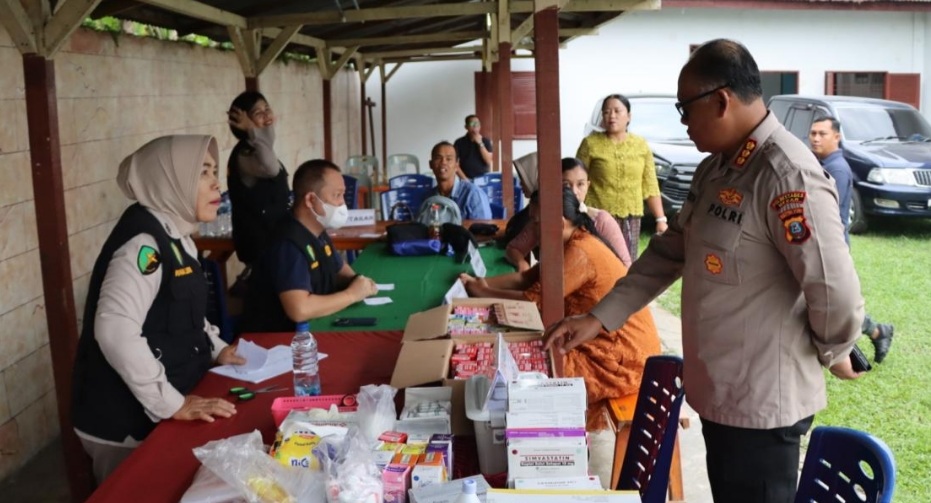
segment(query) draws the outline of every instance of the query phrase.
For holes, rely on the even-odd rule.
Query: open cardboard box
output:
[[[454,307],[459,305],[482,306],[501,303],[504,313],[499,313],[498,324],[509,327],[513,331],[503,332],[504,339],[508,342],[530,341],[542,338],[544,329],[542,320],[535,304],[531,302],[488,298],[454,299],[453,303],[411,315],[405,328],[402,346],[391,381],[392,386],[399,389],[438,383],[452,388],[452,433],[459,435],[470,435],[474,433],[472,421],[467,418],[465,412],[465,380],[450,379],[450,361],[456,342],[470,343],[487,342],[496,343],[496,334],[482,334],[450,338],[448,334],[448,319]],[[550,354],[550,371],[555,368]]]

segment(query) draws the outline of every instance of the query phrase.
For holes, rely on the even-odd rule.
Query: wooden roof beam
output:
[[[66,0],[58,3],[57,9],[44,28],[44,56],[53,57],[68,38],[81,23],[97,6],[101,0]]]
[[[277,56],[283,51],[285,47],[303,26],[297,25],[284,28],[266,49],[259,58],[255,67],[256,76],[260,75]]]
[[[496,12],[497,6],[495,2],[481,2],[477,3],[457,3],[394,7],[366,8],[355,10],[348,10],[341,13],[335,10],[330,11],[253,17],[248,20],[249,26],[254,28],[269,27],[277,27],[298,24],[310,25],[325,24],[358,23],[369,21],[416,18],[474,16],[482,15]],[[191,0],[144,0],[170,2]]]
[[[479,31],[434,33],[417,35],[411,35],[359,38],[330,40],[325,43],[329,46],[361,46],[415,44],[426,43],[435,43],[453,41],[466,41],[480,39],[487,34],[483,31]]]
[[[36,31],[32,22],[26,11],[18,0],[0,0],[0,23],[6,30],[9,34],[13,42],[22,54],[38,53],[38,45],[36,39]]]
[[[654,2],[638,0],[554,0],[564,4],[559,6],[560,12],[618,12],[630,10],[650,10],[659,8],[658,2]],[[534,13],[534,0],[511,0],[510,13]],[[657,4],[653,7],[651,4]]]
[[[138,0],[142,3],[157,7],[193,18],[224,26],[230,26],[242,29],[253,28],[247,25],[246,18],[232,12],[221,9],[193,0]],[[291,24],[302,24],[300,23],[288,23]]]

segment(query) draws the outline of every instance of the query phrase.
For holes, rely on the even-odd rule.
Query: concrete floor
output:
[[[6,503],[66,503],[70,501],[65,466],[60,439],[56,439],[18,471],[0,483],[0,500]],[[681,451],[685,498],[690,503],[713,503],[711,496],[705,465],[705,454],[700,422],[697,414],[685,403],[680,414],[684,417],[689,417],[691,425],[689,429],[680,431]],[[665,353],[681,355],[681,327],[679,318],[664,310],[654,303],[651,307]]]

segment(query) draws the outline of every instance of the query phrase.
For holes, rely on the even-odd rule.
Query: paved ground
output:
[[[697,414],[685,403],[682,408],[681,416],[690,418],[690,428],[686,430],[680,430],[680,450],[682,458],[682,467],[684,482],[684,491],[687,503],[713,503],[707,476],[705,461],[705,452],[701,429],[701,424]],[[681,336],[681,326],[680,319],[662,308],[654,302],[651,307],[665,353],[682,355]]]

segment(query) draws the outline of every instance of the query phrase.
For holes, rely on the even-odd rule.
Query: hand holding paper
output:
[[[239,373],[246,373],[254,371],[263,367],[267,361],[268,355],[268,350],[258,345],[251,341],[243,339],[238,343],[237,354],[246,360],[244,364],[232,366]]]

